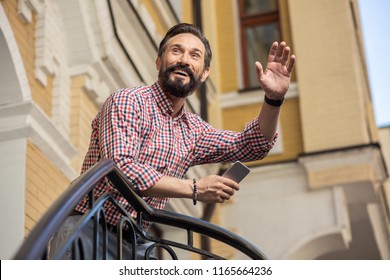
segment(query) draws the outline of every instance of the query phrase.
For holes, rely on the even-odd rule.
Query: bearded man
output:
[[[191,24],[181,23],[171,28],[160,43],[156,65],[158,72],[158,80],[150,86],[139,86],[132,88],[125,88],[111,94],[105,102],[92,123],[92,131],[89,149],[83,162],[82,173],[102,159],[112,159],[147,203],[154,208],[163,209],[170,198],[184,198],[207,203],[222,203],[230,199],[239,188],[239,184],[228,178],[216,175],[212,175],[201,178],[185,178],[186,171],[192,166],[211,163],[228,163],[238,161],[246,162],[264,158],[275,143],[277,136],[276,128],[283,100],[288,88],[296,56],[290,55],[290,49],[285,42],[272,44],[268,58],[268,62],[265,71],[259,62],[255,62],[259,84],[265,93],[265,99],[258,116],[247,124],[243,131],[239,132],[217,129],[201,119],[198,115],[188,112],[185,107],[186,98],[196,90],[208,78],[212,54],[209,42],[198,28]],[[117,190],[106,180],[97,185],[94,192],[96,199],[107,191],[135,218],[135,211]],[[105,220],[115,228],[122,214],[109,203],[105,203]],[[84,213],[89,209],[88,196],[75,207],[76,213]],[[144,222],[143,227],[146,232],[151,224]]]

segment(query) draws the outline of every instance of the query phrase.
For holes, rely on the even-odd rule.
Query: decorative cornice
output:
[[[38,14],[41,12],[42,8],[45,3],[45,0],[19,0],[18,3],[18,14],[24,24],[28,24],[31,22],[33,13]]]
[[[78,175],[71,166],[71,160],[78,152],[74,146],[69,141],[66,137],[42,111],[39,107],[30,101],[17,104],[4,106],[0,106],[0,141],[8,141],[23,138],[29,138],[64,174],[69,180],[73,180]]]
[[[330,187],[337,185],[349,184],[355,182],[370,182],[374,184],[382,182],[387,178],[386,166],[381,155],[380,147],[373,145],[363,145],[346,149],[342,149],[300,156],[298,160],[301,165],[305,168],[307,174],[309,187],[313,188]]]
[[[99,67],[100,63],[96,63],[96,64],[92,66],[88,65],[81,65],[75,66],[70,69],[70,76],[76,76],[81,75],[85,78],[84,89],[88,92],[89,96],[93,99],[96,104],[102,104],[106,99],[109,95],[111,93],[110,88],[114,88],[114,82],[109,79],[109,75],[99,73],[96,69],[97,68],[101,69],[101,73],[105,68]],[[101,78],[103,74],[106,78],[105,80]]]

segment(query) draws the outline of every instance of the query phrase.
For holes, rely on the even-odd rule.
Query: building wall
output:
[[[82,163],[89,146],[89,141],[92,130],[91,125],[91,121],[97,114],[99,106],[90,95],[85,85],[86,79],[83,75],[79,75],[72,78],[71,98],[71,118],[70,139],[72,143],[78,150],[78,155],[73,158],[72,165],[78,172],[81,170]]]
[[[27,146],[26,165],[26,200],[25,231],[26,235],[30,232],[32,228],[42,215],[55,200],[62,193],[69,183],[69,181],[53,163],[43,155],[41,151],[33,143],[28,142]],[[35,69],[36,55],[34,46],[36,45],[36,22],[34,14],[30,23],[25,23],[18,14],[18,1],[2,1],[3,8],[6,13],[14,33],[27,75],[31,92],[32,99],[49,118],[52,114],[52,89],[53,77],[48,75],[47,85],[43,85],[35,78]]]
[[[37,222],[52,204],[66,189],[69,186],[70,182],[42,152],[29,140],[27,144],[26,165],[26,185],[25,216],[25,235],[27,236]]]
[[[224,93],[236,90],[238,88],[237,75],[237,69],[236,64],[237,58],[235,30],[234,26],[235,22],[231,19],[234,19],[236,15],[234,9],[233,1],[216,0],[214,6],[216,9],[213,11],[215,12],[216,36],[217,45],[213,46],[214,53],[217,53],[216,62],[213,66],[212,70],[217,72],[218,79],[216,84],[217,92]]]
[[[12,81],[6,81],[0,91],[1,97],[0,112],[1,116],[0,143],[2,159],[0,164],[6,166],[2,171],[7,177],[1,190],[2,210],[9,209],[15,214],[11,217],[2,217],[2,223],[10,226],[2,232],[1,259],[10,258],[20,244],[43,214],[79,173],[83,158],[88,147],[92,120],[103,102],[110,93],[125,86],[139,85],[144,83],[151,84],[156,78],[154,42],[159,42],[164,33],[176,21],[165,3],[158,1],[139,1],[131,8],[127,2],[110,2],[114,8],[117,32],[121,34],[121,38],[116,37],[107,1],[53,1],[3,0],[1,4],[1,55],[5,54],[8,64],[2,63],[2,73],[11,73]],[[188,1],[182,4],[183,20],[192,21],[192,4]],[[129,44],[129,39],[136,34],[138,45]],[[138,76],[134,67],[139,67],[143,77]],[[129,17],[123,16],[123,11],[134,13]],[[132,55],[135,65],[125,56]],[[120,38],[125,45],[120,47]],[[193,97],[191,102],[199,103]],[[11,204],[9,197],[15,198]],[[16,91],[10,93],[8,88]]]
[[[389,184],[382,158],[387,146],[378,147],[376,143],[379,139],[373,115],[358,17],[354,24],[350,1],[279,0],[282,36],[292,48],[298,59],[290,88],[283,106],[279,124],[279,138],[277,144],[265,160],[248,163],[252,171],[242,184],[243,190],[228,203],[216,207],[212,221],[254,242],[273,258],[357,258],[365,255],[365,246],[370,246],[372,259],[388,257],[389,211]],[[0,103],[0,147],[2,174],[5,179],[1,189],[2,209],[12,209],[14,217],[2,217],[2,223],[11,225],[12,231],[4,230],[1,236],[1,258],[8,258],[50,205],[78,175],[89,141],[91,121],[108,94],[119,88],[155,81],[155,50],[145,32],[157,43],[175,21],[163,1],[142,0],[132,2],[145,27],[140,24],[134,14],[125,17],[122,11],[132,12],[125,2],[114,2],[118,29],[126,46],[124,51],[115,36],[106,1],[55,1],[1,0],[0,5],[6,16],[0,20],[3,34],[11,53],[20,55],[21,63],[13,55],[14,65],[3,72],[15,72],[23,83],[16,86],[23,93],[10,103]],[[240,92],[242,86],[237,0],[202,0],[203,29],[210,42],[214,53],[208,85],[209,122],[216,127],[240,131],[248,121],[257,116],[262,104],[264,91]],[[219,242],[212,242],[212,250],[229,259],[243,258]],[[180,19],[186,22],[193,22],[193,6],[191,1],[182,0]],[[181,209],[184,213],[198,217],[202,215],[201,210],[177,201],[170,204],[173,210]],[[204,167],[190,172],[198,177],[217,173],[218,168]],[[195,96],[191,96],[190,104],[200,104]],[[125,51],[132,56],[135,66],[127,59]],[[137,75],[134,67],[138,67],[144,80]],[[132,36],[137,36],[137,42],[131,42]],[[387,143],[387,136],[380,141]],[[0,93],[6,94],[3,86]]]
[[[282,141],[282,152],[280,153],[271,154],[261,161],[255,161],[247,164],[252,166],[272,163],[289,160],[295,160],[299,154],[303,152],[303,147],[302,130],[300,118],[299,102],[299,98],[289,98],[284,102],[282,112],[281,110],[278,141]],[[249,104],[251,105],[233,107],[223,110],[223,120],[225,125],[224,128],[229,130],[240,131],[244,128],[245,124],[257,116],[262,103]]]
[[[378,140],[378,133],[375,125],[368,83],[356,1],[279,1],[281,32],[297,57],[297,62],[289,91],[280,116],[278,144],[264,160],[247,163],[253,171],[240,185],[245,191],[239,192],[230,203],[219,205],[215,213],[220,216],[213,221],[254,241],[274,258],[386,258],[389,252],[387,238],[377,236],[388,236],[388,221],[382,219],[376,227],[371,225],[379,220],[374,211],[369,212],[370,205],[382,208],[382,194],[376,187],[378,181],[381,185],[386,176],[386,168],[381,162],[381,152],[375,146]],[[222,4],[218,1],[210,1],[204,16],[207,23],[205,31],[211,38],[212,47],[217,50],[211,74],[212,81],[217,89],[217,101],[212,104],[217,123],[223,128],[238,131],[242,130],[247,122],[256,117],[261,106],[264,93],[260,91],[240,92],[239,40],[237,3],[233,0]],[[364,253],[365,248],[360,247],[361,237],[366,239],[366,245],[373,249],[369,255]],[[343,217],[338,221],[325,220],[337,216]],[[365,199],[357,193],[365,193]],[[288,239],[283,246],[281,240]],[[241,258],[237,254],[231,258]],[[314,231],[321,234],[313,236]],[[338,255],[334,251],[344,252]]]
[[[356,35],[352,12],[349,1],[289,1],[290,18],[296,55],[299,59],[295,69],[299,80],[299,91],[305,152],[310,152],[369,143],[377,138],[371,134],[367,117],[371,112],[367,111],[367,103],[371,104],[367,87],[367,83],[362,70],[362,59]]]
[[[243,101],[249,94],[245,92],[240,93],[241,87],[240,82],[241,78],[240,65],[240,57],[238,17],[238,6],[237,1],[219,1],[211,1],[212,4],[208,5],[208,11],[204,18],[206,22],[211,21],[211,18],[215,18],[211,24],[208,24],[204,33],[212,35],[212,46],[215,53],[215,61],[212,67],[211,77],[218,91],[219,100],[224,96],[233,95],[237,105],[233,106],[225,106],[218,103],[219,109],[213,110],[221,113],[221,120],[216,125],[229,130],[241,131],[244,128],[245,124],[257,116],[261,108],[264,93],[260,91],[252,91],[254,97],[247,101]],[[303,145],[299,98],[289,93],[281,114],[279,128],[279,143],[283,142],[281,149],[283,152],[272,153],[265,160],[248,163],[250,165],[260,165],[283,160],[291,160],[296,158],[298,154],[303,151]],[[290,32],[288,9],[286,1],[279,1],[279,6],[281,17],[280,21],[283,38],[286,42],[292,43]],[[216,17],[209,16],[210,13],[216,13]],[[211,32],[212,27],[216,35]],[[253,71],[255,71],[255,67],[253,63]]]

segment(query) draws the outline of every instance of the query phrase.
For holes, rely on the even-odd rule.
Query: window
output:
[[[270,46],[271,46],[274,41],[280,41],[279,13],[277,0],[238,0],[240,23],[241,45],[242,55],[243,83],[244,89],[254,88],[259,86],[256,75],[254,63],[257,59],[265,67]]]

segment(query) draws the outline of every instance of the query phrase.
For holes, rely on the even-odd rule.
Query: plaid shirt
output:
[[[143,86],[122,89],[110,95],[93,121],[90,145],[82,167],[82,173],[91,167],[102,158],[111,158],[124,173],[136,189],[144,190],[153,186],[164,176],[183,178],[188,169],[195,165],[220,162],[249,161],[261,159],[265,157],[274,144],[276,139],[271,143],[261,134],[257,118],[248,123],[243,131],[239,133],[231,131],[215,129],[201,119],[198,115],[187,112],[184,107],[177,117],[172,117],[173,107],[157,82],[150,86]],[[135,217],[136,213],[118,191],[106,181],[102,181],[95,189],[95,196],[98,197],[107,191],[111,192],[116,200]],[[152,208],[163,209],[170,198],[150,197],[144,197],[145,200]],[[112,207],[106,207],[106,216],[108,222],[115,225],[121,215]],[[76,207],[76,211],[85,212],[89,206],[86,198]]]

